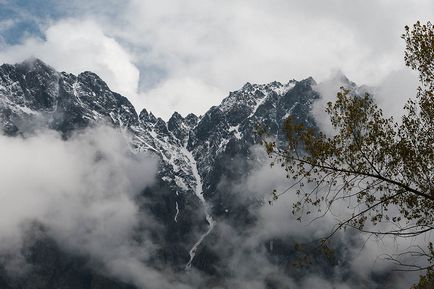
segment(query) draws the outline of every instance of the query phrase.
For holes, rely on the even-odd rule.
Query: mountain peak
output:
[[[152,112],[149,112],[145,109],[144,109],[140,112],[139,117],[141,121],[146,123],[147,122],[155,123],[157,120],[155,116],[154,116]]]
[[[104,81],[96,74],[90,71],[83,71],[85,72],[81,72],[78,76],[78,79],[84,82],[88,83],[94,88],[101,91],[105,91],[110,90],[110,89],[105,81]]]
[[[196,126],[199,120],[199,117],[192,113],[188,114],[185,118],[185,120],[186,124],[190,127],[192,127]]]
[[[25,65],[31,67],[52,67],[50,66],[40,59],[36,57],[32,56],[17,64],[20,65]]]
[[[182,120],[184,119],[181,114],[179,114],[176,110],[172,115],[169,120],[170,122],[170,119]]]
[[[342,70],[336,70],[332,75],[330,78],[333,82],[340,83],[344,86],[353,87],[357,86],[356,85],[355,83],[349,80]]]
[[[301,81],[299,81],[310,85],[316,85],[317,83],[314,79],[313,77],[309,76],[309,77]]]
[[[300,81],[290,80],[287,84],[276,81],[265,84],[246,83],[242,88],[229,94],[219,106],[213,106],[201,118],[191,113],[184,117],[175,111],[167,123],[144,108],[138,118],[133,106],[122,96],[109,90],[104,82],[94,73],[86,71],[77,76],[65,73],[58,73],[53,77],[45,72],[53,69],[38,59],[31,59],[22,64],[30,73],[15,66],[0,67],[0,129],[11,135],[18,135],[22,130],[22,123],[31,127],[39,115],[48,121],[41,124],[66,134],[101,121],[126,130],[131,137],[132,148],[138,152],[146,151],[158,156],[159,164],[155,185],[143,191],[135,198],[146,211],[158,224],[162,224],[162,231],[151,232],[159,242],[164,244],[159,254],[169,269],[191,264],[204,272],[220,264],[207,256],[218,256],[210,246],[210,252],[201,249],[206,246],[207,236],[213,229],[214,221],[235,224],[239,227],[251,222],[251,216],[239,218],[240,214],[229,213],[239,211],[248,213],[253,206],[249,203],[246,207],[238,201],[239,189],[233,190],[225,184],[239,182],[244,176],[244,171],[260,160],[251,148],[262,140],[256,131],[258,123],[277,138],[277,144],[284,144],[286,135],[281,133],[284,121],[290,115],[310,128],[315,124],[310,114],[312,103],[318,95],[311,86],[316,82],[311,78]],[[42,250],[37,253],[51,258],[53,252]],[[58,273],[49,271],[50,279],[59,278]],[[48,260],[41,259],[42,266],[48,265],[52,267]],[[197,232],[204,232],[196,242]],[[63,260],[57,254],[56,259]],[[0,266],[0,282],[2,276]]]
[[[252,89],[253,87],[253,86],[250,82],[246,82],[248,83],[245,83],[241,89],[241,90],[245,90],[247,91]]]
[[[20,63],[15,64],[15,68],[16,67],[21,70],[25,73],[36,72],[40,72],[51,75],[57,74],[57,71],[52,67],[47,64],[38,58],[34,57],[31,57],[26,59]]]

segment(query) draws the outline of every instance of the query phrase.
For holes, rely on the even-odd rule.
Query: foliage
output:
[[[300,218],[315,211],[321,215],[327,214],[334,206],[345,204],[349,215],[339,220],[332,233],[325,240],[329,238],[339,230],[350,227],[379,236],[390,235],[397,237],[413,237],[434,230],[434,99],[433,95],[434,81],[434,29],[431,23],[423,24],[418,22],[411,28],[405,26],[405,32],[402,36],[406,43],[405,60],[406,65],[419,72],[420,85],[417,90],[416,97],[408,100],[404,108],[405,113],[400,121],[385,117],[372,96],[368,94],[360,95],[346,88],[341,88],[336,100],[327,104],[326,110],[330,117],[334,132],[332,137],[307,127],[290,117],[286,121],[284,126],[289,146],[282,148],[277,146],[274,142],[266,141],[265,145],[270,157],[276,158],[288,172],[288,177],[294,179],[298,199],[293,205],[293,212]],[[432,266],[434,252],[431,244],[427,250],[420,251],[419,255],[427,256]],[[274,199],[278,198],[279,192],[273,192]],[[432,270],[425,278],[432,279]],[[382,223],[388,226],[374,226]]]
[[[421,276],[418,284],[413,286],[412,289],[434,289],[434,271],[432,270],[428,270],[427,274],[425,276]]]

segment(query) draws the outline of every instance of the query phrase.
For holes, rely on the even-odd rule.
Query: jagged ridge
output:
[[[111,91],[104,81],[92,72],[83,72],[77,76],[63,72],[58,72],[38,59],[31,59],[20,64],[12,65],[5,64],[0,67],[0,126],[6,135],[24,134],[34,129],[35,123],[61,132],[67,137],[70,132],[101,122],[107,123],[129,132],[132,146],[136,151],[151,151],[160,157],[159,187],[168,193],[158,197],[158,208],[155,212],[163,223],[171,229],[172,235],[166,238],[170,244],[185,244],[190,250],[169,249],[168,255],[177,253],[180,265],[203,267],[209,266],[194,260],[203,238],[211,232],[214,221],[213,216],[231,218],[229,212],[233,210],[230,197],[218,190],[218,182],[225,173],[226,160],[238,155],[249,156],[249,148],[260,141],[255,127],[260,124],[283,142],[285,137],[281,134],[283,120],[290,114],[301,121],[311,126],[315,125],[310,113],[311,105],[318,95],[313,89],[315,82],[311,77],[301,81],[291,80],[285,84],[274,82],[267,84],[253,84],[247,83],[239,90],[232,92],[217,106],[211,107],[201,118],[191,113],[184,118],[176,111],[167,122],[144,109],[138,114],[127,98]]]

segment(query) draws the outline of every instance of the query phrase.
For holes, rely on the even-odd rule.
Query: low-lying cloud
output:
[[[138,225],[151,228],[157,224],[144,212],[140,212],[136,199],[138,195],[145,188],[153,184],[157,170],[157,159],[142,153],[132,153],[126,137],[118,131],[108,127],[97,127],[73,134],[68,140],[63,140],[58,133],[46,130],[26,137],[11,137],[0,136],[0,185],[0,255],[10,257],[6,267],[14,274],[23,266],[20,253],[25,239],[26,230],[33,222],[41,225],[50,238],[54,239],[63,249],[76,254],[89,256],[104,266],[104,271],[130,282],[137,283],[161,279],[159,273],[147,267],[145,263],[150,257],[154,244],[148,240],[145,231],[141,242],[134,241],[133,234]]]
[[[425,247],[430,236],[422,236],[418,238],[399,240],[387,237],[378,238],[360,233],[354,230],[341,231],[335,234],[331,244],[335,251],[331,263],[323,262],[327,259],[319,250],[320,239],[330,234],[338,220],[351,215],[351,212],[345,210],[347,203],[336,204],[332,214],[327,214],[315,221],[311,221],[322,214],[317,214],[313,211],[312,215],[304,217],[300,223],[292,213],[292,205],[298,198],[295,193],[296,187],[283,194],[269,206],[268,201],[272,199],[272,191],[284,192],[291,184],[291,179],[286,179],[286,173],[282,168],[269,166],[271,161],[253,164],[250,172],[240,179],[230,181],[226,179],[221,184],[225,190],[233,191],[231,203],[239,202],[247,205],[250,199],[263,200],[263,205],[250,207],[249,213],[254,217],[254,222],[240,231],[236,219],[222,220],[216,224],[214,239],[209,241],[210,245],[222,259],[222,268],[226,268],[230,275],[227,279],[228,288],[266,288],[272,284],[278,288],[295,288],[299,289],[318,288],[384,288],[409,288],[417,279],[417,275],[409,272],[397,274],[393,271],[399,267],[386,259],[386,254],[395,255],[418,246]],[[300,269],[293,263],[295,255],[309,253],[313,259],[304,261],[305,268]],[[265,150],[258,147],[253,147],[254,159],[265,159]],[[303,244],[308,251],[295,251],[295,243]],[[402,261],[410,263],[416,261],[426,262],[410,258]],[[383,224],[383,230],[389,224]]]
[[[99,263],[107,274],[142,288],[167,288],[174,289],[207,287],[214,288],[295,288],[299,289],[322,288],[373,288],[378,285],[372,275],[376,273],[388,275],[392,265],[378,258],[378,254],[395,250],[392,240],[382,240],[382,244],[369,239],[363,246],[363,238],[352,233],[337,234],[336,242],[344,248],[337,257],[346,262],[332,265],[328,270],[334,273],[327,275],[316,267],[302,271],[288,266],[286,251],[282,251],[273,257],[273,250],[279,250],[279,240],[284,240],[286,250],[291,250],[293,241],[310,241],[321,237],[328,233],[334,222],[331,216],[324,217],[321,221],[310,224],[297,222],[291,214],[291,204],[295,199],[291,190],[270,206],[267,202],[273,189],[283,190],[289,185],[282,170],[269,167],[269,162],[253,164],[248,174],[239,180],[227,183],[225,187],[240,194],[232,200],[247,206],[250,199],[263,200],[264,205],[250,207],[249,211],[255,218],[255,222],[240,230],[231,220],[219,219],[213,233],[207,237],[206,246],[215,252],[220,261],[214,265],[217,271],[224,276],[214,285],[209,285],[214,277],[196,271],[184,272],[175,272],[168,268],[159,268],[154,255],[159,246],[150,240],[147,229],[162,233],[163,229],[153,220],[152,216],[140,210],[136,199],[143,188],[153,184],[157,170],[157,160],[147,155],[131,153],[127,139],[119,131],[106,127],[96,127],[75,134],[66,141],[53,131],[42,131],[29,136],[12,138],[0,135],[0,185],[0,255],[12,257],[6,265],[12,274],[25,268],[25,259],[20,254],[28,226],[35,222],[43,226],[49,237],[54,239],[63,249],[75,254],[90,256]],[[404,288],[414,281],[413,277],[394,276],[388,284],[394,288]],[[266,159],[263,149],[254,146],[255,159]],[[139,225],[141,237],[139,242],[134,236]]]

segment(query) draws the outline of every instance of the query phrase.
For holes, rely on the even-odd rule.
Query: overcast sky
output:
[[[94,71],[104,79],[112,89],[126,95],[140,112],[143,107],[166,119],[176,110],[184,115],[190,112],[202,114],[211,106],[216,104],[232,90],[238,89],[246,82],[264,83],[276,80],[285,82],[292,78],[300,79],[312,76],[318,81],[326,80],[337,71],[341,71],[357,84],[380,85],[386,81],[390,87],[386,91],[395,93],[400,91],[399,84],[410,75],[403,68],[403,42],[400,38],[405,24],[410,25],[418,20],[426,21],[434,19],[434,0],[405,0],[331,0],[325,1],[303,0],[252,0],[248,1],[236,0],[158,0],[117,0],[0,0],[0,62],[15,63],[31,56],[37,57],[59,70],[77,73],[86,70]],[[389,89],[396,83],[398,89]]]

